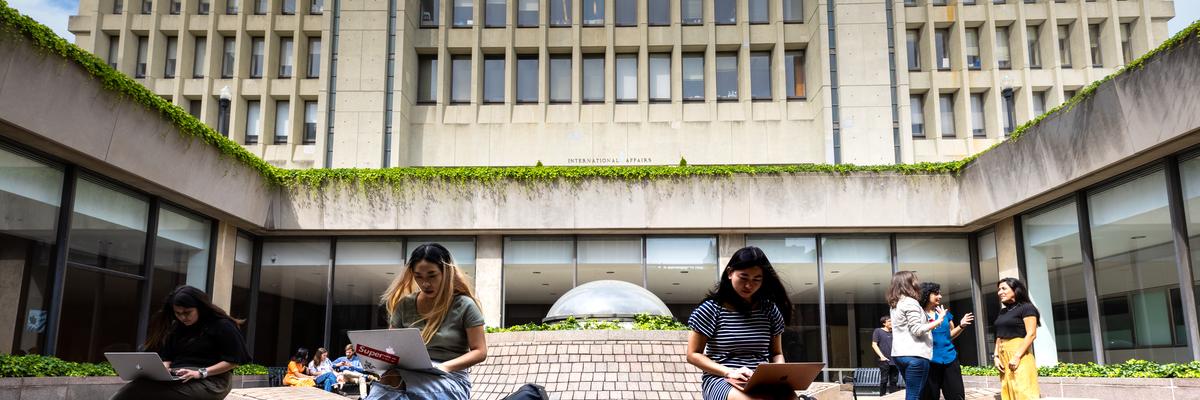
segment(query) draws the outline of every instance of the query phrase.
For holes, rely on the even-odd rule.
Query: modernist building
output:
[[[910,269],[942,285],[955,315],[973,312],[987,322],[998,312],[993,288],[1001,276],[1023,276],[1044,318],[1035,347],[1040,361],[1200,360],[1193,252],[1200,165],[1191,148],[1200,142],[1200,103],[1185,101],[1200,89],[1191,77],[1200,63],[1200,40],[1193,38],[1110,81],[1070,109],[1058,111],[1015,140],[985,153],[957,174],[821,173],[475,183],[414,180],[383,188],[337,184],[318,187],[276,187],[254,167],[184,135],[155,111],[106,89],[73,61],[42,53],[27,41],[0,40],[0,54],[12,55],[0,68],[0,270],[3,277],[0,342],[2,351],[49,353],[75,360],[97,360],[105,350],[131,350],[145,337],[145,319],[165,291],[182,282],[205,288],[237,317],[244,317],[257,362],[279,366],[296,346],[340,347],[348,330],[383,326],[377,298],[415,245],[433,240],[447,245],[475,283],[490,327],[539,321],[558,297],[581,283],[610,278],[644,286],[683,318],[715,282],[728,256],[745,244],[763,247],[786,282],[795,305],[784,343],[790,360],[825,360],[835,369],[875,365],[868,341],[886,307],[882,293],[893,270]],[[647,163],[688,163],[896,162],[956,158],[1003,139],[1006,128],[1049,106],[1163,39],[1171,1],[1127,1],[942,4],[791,2],[654,2],[510,2],[498,8],[457,0],[419,12],[422,2],[345,2],[301,4],[292,16],[290,3],[240,4],[185,2],[149,5],[86,2],[71,23],[81,45],[104,57],[115,33],[117,69],[134,76],[144,71],[146,87],[245,143],[250,133],[298,125],[307,100],[317,104],[314,144],[304,144],[305,130],[283,129],[279,145],[263,136],[247,150],[287,166],[484,165]],[[295,67],[320,36],[319,79],[278,78],[283,37],[291,38]],[[994,338],[983,323],[957,341],[964,365],[986,360]],[[203,78],[164,78],[169,63],[189,72],[192,36],[205,36]],[[224,43],[232,43],[230,79],[209,73],[225,65]],[[917,120],[907,109],[914,96],[923,103]],[[162,59],[173,41],[178,59]],[[968,111],[982,103],[981,123]],[[902,46],[914,36],[913,57]],[[228,85],[228,115],[220,98]]]

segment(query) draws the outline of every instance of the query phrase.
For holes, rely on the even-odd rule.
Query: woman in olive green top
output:
[[[487,357],[484,322],[478,303],[465,276],[454,263],[448,250],[437,243],[418,246],[412,253],[402,274],[393,281],[381,299],[389,314],[389,327],[394,328],[419,328],[427,349],[437,368],[447,373],[443,375],[400,369],[389,370],[372,388],[366,400],[448,399],[469,400],[471,385],[468,368],[483,361]]]

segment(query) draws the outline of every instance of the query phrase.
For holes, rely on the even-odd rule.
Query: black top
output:
[[[895,365],[891,355],[892,341],[892,332],[880,328],[876,328],[873,333],[871,340],[877,344],[881,352],[889,361],[885,362],[889,365]]]
[[[1032,316],[1036,317],[1040,320],[1040,315],[1036,307],[1029,303],[1019,303],[1008,305],[1001,309],[994,322],[996,338],[1007,339],[1025,337],[1027,333],[1023,320],[1025,317]]]
[[[159,354],[164,361],[171,361],[172,368],[187,367],[209,367],[221,361],[237,364],[245,364],[251,361],[243,336],[232,321],[222,318],[213,321],[201,322],[188,326],[178,323],[168,337]]]

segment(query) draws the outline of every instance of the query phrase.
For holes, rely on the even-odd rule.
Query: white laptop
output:
[[[176,381],[182,378],[172,375],[170,371],[166,368],[158,354],[153,352],[106,352],[104,355],[123,380],[130,381],[138,379],[147,379],[159,381]]]
[[[404,369],[413,370],[436,374],[445,374],[435,367],[429,356],[419,330],[415,328],[406,328],[402,329],[394,329],[350,331],[347,334],[364,369],[379,376],[394,366]]]

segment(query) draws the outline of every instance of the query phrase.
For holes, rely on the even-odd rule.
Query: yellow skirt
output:
[[[1040,395],[1037,379],[1037,366],[1033,355],[1029,351],[1022,355],[1015,371],[1009,369],[1008,362],[1020,349],[1024,341],[1024,338],[999,339],[999,354],[1002,365],[1000,374],[1001,386],[1001,400],[1015,400],[1038,399]]]

